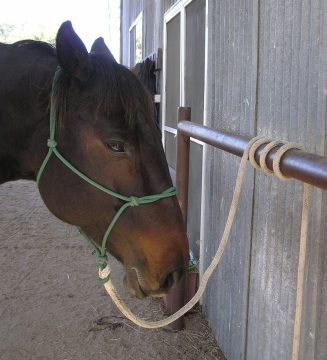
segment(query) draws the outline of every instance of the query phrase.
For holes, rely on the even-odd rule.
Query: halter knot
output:
[[[140,205],[140,202],[138,198],[134,196],[132,196],[131,195],[129,204],[131,207],[138,206]]]
[[[47,144],[48,147],[51,148],[55,148],[57,146],[57,142],[53,139],[48,139]]]
[[[98,255],[97,258],[97,262],[102,270],[103,269],[107,266],[107,256],[105,255]]]

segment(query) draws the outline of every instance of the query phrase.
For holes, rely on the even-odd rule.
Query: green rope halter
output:
[[[109,225],[103,237],[101,249],[97,247],[86,233],[78,226],[77,227],[86,240],[93,248],[97,256],[97,261],[101,270],[105,268],[107,264],[106,247],[106,243],[110,232],[120,216],[127,207],[133,207],[154,202],[158,200],[176,195],[177,191],[176,187],[171,187],[159,194],[146,196],[140,198],[133,196],[128,197],[114,192],[104,187],[91,179],[77,169],[62,156],[56,147],[58,143],[55,141],[56,121],[56,113],[55,94],[58,77],[61,69],[58,67],[53,80],[51,97],[50,118],[50,137],[47,143],[49,150],[39,170],[36,181],[38,187],[43,172],[53,152],[61,162],[65,165],[73,172],[84,180],[98,189],[125,202],[120,208]],[[104,279],[100,279],[101,284],[109,281],[109,276]]]

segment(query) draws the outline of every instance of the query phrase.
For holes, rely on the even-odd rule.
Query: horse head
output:
[[[102,39],[96,40],[89,54],[69,21],[62,24],[58,32],[56,49],[60,72],[55,89],[56,111],[56,142],[58,151],[79,171],[102,186],[124,196],[140,197],[161,193],[172,186],[170,175],[162,144],[160,131],[155,119],[155,112],[152,99],[135,75],[127,68],[117,63]],[[131,293],[140,299],[146,296],[162,296],[175,287],[188,265],[188,244],[181,212],[175,195],[151,203],[127,208],[114,225],[106,242],[106,250],[119,260],[123,265],[126,273],[124,283]],[[39,183],[39,189],[44,202],[51,212],[63,221],[80,227],[96,244],[100,245],[109,224],[123,204],[122,200],[104,193],[75,174],[56,157],[51,157],[42,173]],[[41,149],[36,156],[36,168],[39,169],[46,153],[46,142],[36,145]]]

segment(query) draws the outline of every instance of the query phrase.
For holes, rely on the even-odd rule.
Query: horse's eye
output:
[[[118,154],[125,153],[125,147],[123,143],[119,142],[109,142],[106,144],[108,149],[113,152]]]

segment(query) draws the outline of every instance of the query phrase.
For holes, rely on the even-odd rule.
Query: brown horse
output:
[[[47,141],[49,137],[50,97],[55,97],[56,127],[55,140],[57,149],[68,162],[86,176],[102,186],[126,197],[142,197],[161,193],[170,188],[172,184],[162,144],[160,131],[155,121],[154,107],[151,98],[143,86],[131,71],[116,62],[101,38],[96,40],[89,55],[83,43],[73,29],[71,23],[67,21],[61,25],[57,35],[56,49],[45,43],[27,40],[11,44],[0,44],[0,183],[21,179],[35,180],[48,152]],[[140,299],[146,296],[162,296],[175,287],[188,265],[188,244],[179,205],[175,195],[147,204],[127,208],[114,225],[107,240],[106,250],[122,262],[126,273],[124,283],[131,293]],[[39,180],[39,190],[45,204],[52,213],[64,222],[80,227],[96,244],[100,245],[109,224],[124,202],[120,199],[105,193],[79,177],[55,156],[50,156]],[[55,95],[51,91],[54,75],[59,65]]]

